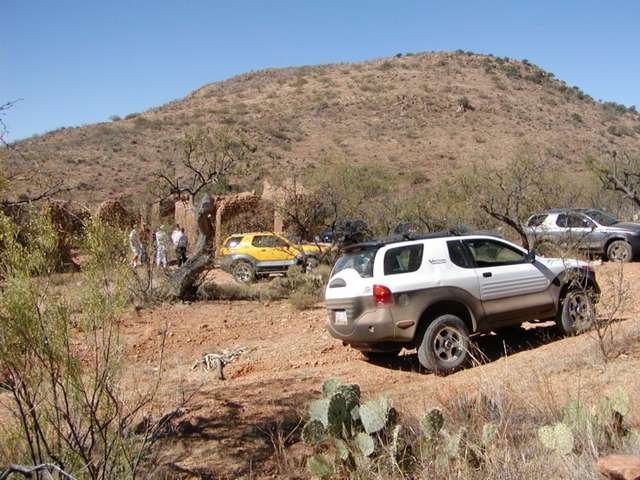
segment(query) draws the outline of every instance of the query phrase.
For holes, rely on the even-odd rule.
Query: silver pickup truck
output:
[[[550,251],[552,256],[557,255],[557,248],[561,247],[580,250],[586,253],[599,255],[608,260],[622,262],[629,262],[640,255],[640,223],[624,223],[619,221],[612,215],[597,209],[555,209],[533,215],[528,219],[525,229],[529,242],[539,254],[543,255]]]

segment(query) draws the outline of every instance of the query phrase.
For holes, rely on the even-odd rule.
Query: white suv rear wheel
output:
[[[421,365],[437,374],[445,375],[453,372],[465,364],[469,358],[469,332],[464,322],[457,316],[450,314],[446,314],[436,318],[427,328],[418,349],[418,358]]]

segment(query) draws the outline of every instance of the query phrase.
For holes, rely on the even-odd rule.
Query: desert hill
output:
[[[246,73],[221,82],[206,85],[183,98],[145,112],[86,126],[60,129],[19,142],[7,158],[8,169],[37,169],[52,180],[64,178],[77,185],[73,199],[94,204],[111,196],[141,194],[163,158],[171,157],[176,138],[196,128],[229,126],[240,131],[257,146],[256,159],[262,171],[320,164],[324,159],[343,158],[358,162],[385,161],[401,172],[421,172],[428,177],[438,177],[476,161],[505,162],[523,142],[537,146],[541,153],[581,169],[584,157],[616,148],[640,151],[640,118],[634,109],[609,102],[597,102],[576,87],[571,87],[529,62],[458,51],[407,55],[352,64],[340,64],[266,70]],[[33,186],[33,181],[13,182],[13,195],[28,192]]]

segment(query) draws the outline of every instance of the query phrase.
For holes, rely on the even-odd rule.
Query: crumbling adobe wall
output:
[[[215,245],[216,249],[221,246],[222,240],[222,225],[224,221],[234,216],[253,211],[257,209],[260,203],[260,198],[252,192],[242,192],[242,193],[220,196],[215,197],[214,206],[215,204]]]
[[[198,237],[198,228],[195,216],[195,209],[193,203],[187,199],[182,199],[175,202],[175,207],[174,212],[175,223],[184,228],[188,239],[188,247],[187,252],[191,252],[194,244]],[[172,232],[174,226],[172,224],[170,227]]]
[[[77,271],[79,267],[72,258],[72,250],[74,237],[78,235],[81,231],[84,219],[82,215],[74,213],[69,203],[63,201],[49,200],[43,207],[43,213],[48,216],[55,231],[57,236],[57,256],[56,271]]]
[[[99,205],[94,215],[103,222],[111,226],[118,228],[125,229],[129,228],[135,224],[136,220],[135,216],[126,210],[119,201],[111,199],[103,202]]]

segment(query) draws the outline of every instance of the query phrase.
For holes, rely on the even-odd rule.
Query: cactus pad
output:
[[[302,438],[305,443],[309,445],[314,445],[322,441],[326,437],[326,433],[325,428],[320,420],[315,419],[306,423],[302,431]]]
[[[373,438],[369,435],[365,433],[361,432],[356,435],[355,439],[355,443],[362,454],[367,457],[371,456],[374,452],[375,448],[375,443]]]
[[[430,440],[435,439],[437,435],[443,427],[444,423],[444,419],[442,413],[439,409],[434,408],[424,415],[420,421],[420,425],[423,433],[426,438]]]
[[[328,427],[332,434],[339,436],[342,435],[344,427],[349,428],[351,423],[351,410],[348,405],[347,400],[343,394],[335,393],[330,399],[327,413]]]
[[[492,422],[488,422],[483,426],[482,433],[482,445],[487,448],[493,441],[495,437],[496,433],[496,425]]]
[[[623,417],[629,414],[629,406],[630,400],[629,395],[626,389],[620,384],[614,391],[610,398],[611,402],[611,408]]]
[[[329,477],[334,474],[334,469],[333,465],[329,459],[324,455],[317,454],[319,455],[314,455],[308,458],[306,463],[308,471],[312,474],[315,478],[322,479]]]
[[[378,399],[367,402],[360,406],[359,412],[361,421],[366,433],[370,434],[375,433],[383,429],[387,425],[390,407],[387,399],[383,397],[379,397]]]
[[[590,423],[590,414],[578,401],[572,400],[562,408],[562,423],[569,427],[574,433],[586,432],[588,430]]]
[[[573,450],[574,444],[574,438],[572,433],[568,426],[562,423],[557,423],[551,427],[550,425],[541,427],[538,430],[538,438],[545,447],[554,450],[563,455],[569,454]]]
[[[310,420],[319,420],[325,428],[328,426],[328,411],[330,399],[326,399],[322,399],[316,400],[310,403],[309,408],[309,414]]]
[[[321,388],[323,397],[326,398],[330,398],[336,390],[341,384],[340,380],[336,378],[330,378],[323,383]]]

